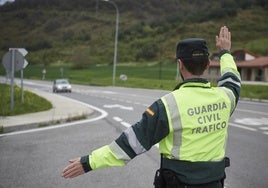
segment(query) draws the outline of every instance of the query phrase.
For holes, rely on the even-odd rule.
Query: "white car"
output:
[[[72,88],[68,80],[66,79],[58,79],[54,81],[53,84],[53,91],[54,93],[63,92],[71,92]]]

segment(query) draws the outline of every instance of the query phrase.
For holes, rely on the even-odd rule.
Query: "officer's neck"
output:
[[[199,78],[204,78],[203,75],[204,74],[198,75],[194,75],[187,71],[181,72],[182,75],[184,80],[192,79]]]

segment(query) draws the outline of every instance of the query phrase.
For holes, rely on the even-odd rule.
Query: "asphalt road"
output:
[[[68,159],[87,154],[94,149],[109,143],[118,137],[121,132],[127,127],[139,120],[143,111],[154,101],[166,93],[166,91],[136,89],[112,87],[94,87],[73,85],[73,92],[66,94],[60,94],[95,106],[95,112],[88,122],[80,123],[66,127],[60,127],[32,132],[20,133],[13,135],[0,137],[0,188],[37,188],[63,188],[86,188],[90,187],[101,188],[113,187],[122,188],[138,188],[153,187],[152,183],[155,171],[159,166],[159,155],[157,151],[157,147],[153,147],[149,152],[135,158],[124,167],[115,167],[94,171],[74,179],[65,179],[61,177],[61,170],[67,163]],[[241,100],[238,105],[237,109],[231,119],[229,133],[229,139],[227,153],[231,160],[231,166],[227,170],[226,188],[250,188],[254,187],[263,188],[267,187],[268,163],[268,103],[251,102]],[[40,86],[33,86],[51,93],[51,83],[43,82],[38,82]]]

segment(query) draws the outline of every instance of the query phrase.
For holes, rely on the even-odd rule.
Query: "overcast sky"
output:
[[[0,5],[4,5],[3,4],[9,1],[10,2],[16,1],[14,0],[0,0]]]

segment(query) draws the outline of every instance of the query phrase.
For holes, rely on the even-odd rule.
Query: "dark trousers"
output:
[[[183,184],[175,186],[173,185],[169,185],[168,182],[165,188],[223,188],[222,184],[220,183],[222,182],[212,182],[212,183],[197,185],[185,185]]]
[[[223,182],[224,181],[217,181],[204,184],[192,185],[185,184],[179,181],[177,177],[173,172],[169,170],[165,170],[161,169],[156,172],[155,178],[154,182],[155,188],[222,188],[224,187]]]

